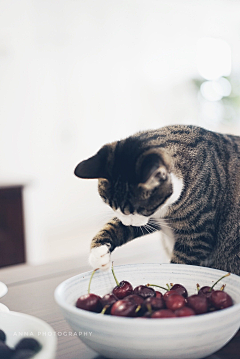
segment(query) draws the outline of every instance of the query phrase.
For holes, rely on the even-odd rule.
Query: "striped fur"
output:
[[[99,183],[98,187],[100,195],[105,202],[112,207],[116,214],[120,212],[119,218],[115,217],[92,239],[91,248],[106,244],[110,244],[110,251],[135,238],[149,233],[149,227],[152,232],[161,229],[161,223],[165,223],[170,229],[175,241],[171,262],[210,266],[240,275],[240,237],[239,220],[240,198],[240,137],[211,132],[199,127],[177,125],[150,131],[140,132],[126,139],[106,145],[100,149],[96,155],[78,165],[74,171],[77,176],[83,178],[98,178]],[[182,185],[177,196],[175,187],[178,180]],[[141,225],[141,219],[146,221],[148,225]]]

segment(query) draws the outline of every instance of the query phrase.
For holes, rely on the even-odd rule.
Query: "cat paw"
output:
[[[93,269],[100,269],[105,271],[109,269],[111,265],[111,255],[109,249],[110,245],[109,244],[105,244],[91,249],[90,255],[89,258],[89,262]]]

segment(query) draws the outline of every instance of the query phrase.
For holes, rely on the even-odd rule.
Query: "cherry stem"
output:
[[[138,313],[141,308],[141,305],[139,304],[136,309],[135,312],[136,313]]]
[[[120,286],[115,274],[113,268],[113,261],[112,263],[112,273],[116,283],[118,287]]]
[[[100,314],[105,314],[106,311],[110,305],[105,305],[102,310]]]
[[[88,288],[88,295],[90,292],[90,287],[93,276],[97,270],[96,268],[94,271],[93,269],[93,271],[90,278]]]
[[[153,284],[146,284],[146,286],[152,286],[160,288],[164,290],[169,291],[170,289],[163,287],[159,285]]]
[[[210,291],[212,291],[216,284],[221,280],[226,277],[230,275],[230,273],[227,273],[227,274],[223,276],[215,282],[209,290]]]
[[[199,292],[200,288],[200,286],[197,282],[196,286],[197,288],[197,292]]]
[[[149,304],[146,304],[146,308],[147,307],[149,313],[152,314],[152,308],[151,304],[147,303]]]

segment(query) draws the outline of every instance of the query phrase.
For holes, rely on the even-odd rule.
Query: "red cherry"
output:
[[[141,296],[134,294],[130,294],[132,295],[129,295],[123,299],[125,299],[131,301],[133,304],[140,305],[144,302],[144,300]]]
[[[232,298],[225,292],[220,290],[217,290],[213,291],[211,296],[210,299],[211,304],[217,309],[223,309],[232,306],[233,304]]]
[[[122,281],[119,283],[117,279],[113,268],[113,263],[112,265],[112,273],[116,283],[117,284],[115,288],[114,286],[113,292],[112,290],[113,294],[119,299],[122,299],[127,296],[133,293],[133,289],[132,285],[128,282],[126,281]]]
[[[115,286],[112,292],[118,299],[122,299],[129,295],[133,293],[133,288],[131,284],[129,282],[125,281],[121,281],[116,287]]]
[[[150,309],[154,311],[157,310],[164,309],[165,307],[165,303],[163,299],[161,298],[153,297],[149,297],[145,299],[144,303],[145,307]]]
[[[105,307],[107,305],[111,306],[114,303],[119,299],[112,293],[107,293],[109,294],[104,295],[101,300],[102,306]]]
[[[177,317],[179,317],[192,316],[196,314],[193,309],[192,309],[189,307],[185,307],[187,306],[181,308],[176,310],[175,313]]]
[[[155,291],[155,294],[157,298],[162,298],[163,296],[163,294],[161,292],[157,291]]]
[[[134,294],[133,294],[124,298],[124,299],[129,300],[132,304],[136,304],[137,306],[136,310],[136,314],[139,318],[140,317],[146,312],[146,306],[144,304],[144,298],[141,297],[141,296]]]
[[[156,293],[155,295],[155,291],[154,289],[144,285],[140,285],[134,288],[134,294],[140,295],[141,297],[146,298],[151,297],[155,297]]]
[[[176,317],[176,315],[172,310],[168,309],[160,309],[162,310],[158,310],[152,313],[151,318],[167,318]]]
[[[204,296],[200,296],[202,295],[194,294],[196,295],[189,296],[187,299],[187,306],[188,306],[194,310],[196,314],[202,314],[207,312],[208,310],[208,305],[207,298]]]
[[[204,286],[200,288],[198,292],[198,295],[201,295],[207,297],[205,298],[209,298],[214,290],[215,289],[210,288],[212,287],[206,286]]]
[[[123,300],[119,300],[112,305],[111,310],[111,315],[129,317],[135,317],[136,315],[136,311],[137,305],[126,299],[121,299]]]
[[[167,298],[168,297],[174,294],[178,294],[177,291],[171,290],[167,291],[165,294],[164,292],[163,299],[166,300]]]
[[[179,294],[183,296],[185,298],[187,298],[188,294],[187,290],[183,285],[179,284],[174,284],[170,290],[170,291],[174,290],[175,291]]]
[[[102,309],[101,297],[92,293],[88,293],[79,297],[76,303],[76,307],[82,309],[93,312],[100,313]]]
[[[143,316],[140,318],[151,318],[152,313],[148,311],[146,312],[145,312]]]
[[[185,298],[183,296],[176,293],[175,293],[171,295],[170,295],[167,297],[166,297],[165,301],[167,308],[172,310],[176,310],[185,306],[186,302]]]
[[[103,314],[110,314],[110,311],[111,307],[118,299],[113,293],[109,293],[105,295],[101,298],[101,303],[103,308],[102,313]]]

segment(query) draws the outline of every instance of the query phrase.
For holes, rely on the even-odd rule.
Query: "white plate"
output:
[[[35,338],[41,344],[42,348],[34,357],[34,359],[53,359],[56,357],[57,341],[57,336],[55,331],[49,324],[42,320],[36,317],[18,312],[10,311],[7,313],[0,312],[0,323],[1,329],[6,333],[7,339],[7,343],[10,347],[14,347],[22,338],[26,337]]]
[[[0,282],[0,298],[4,296],[8,291],[8,289],[6,285],[2,282]]]
[[[7,306],[1,303],[0,304],[0,312],[9,312],[9,310]]]

